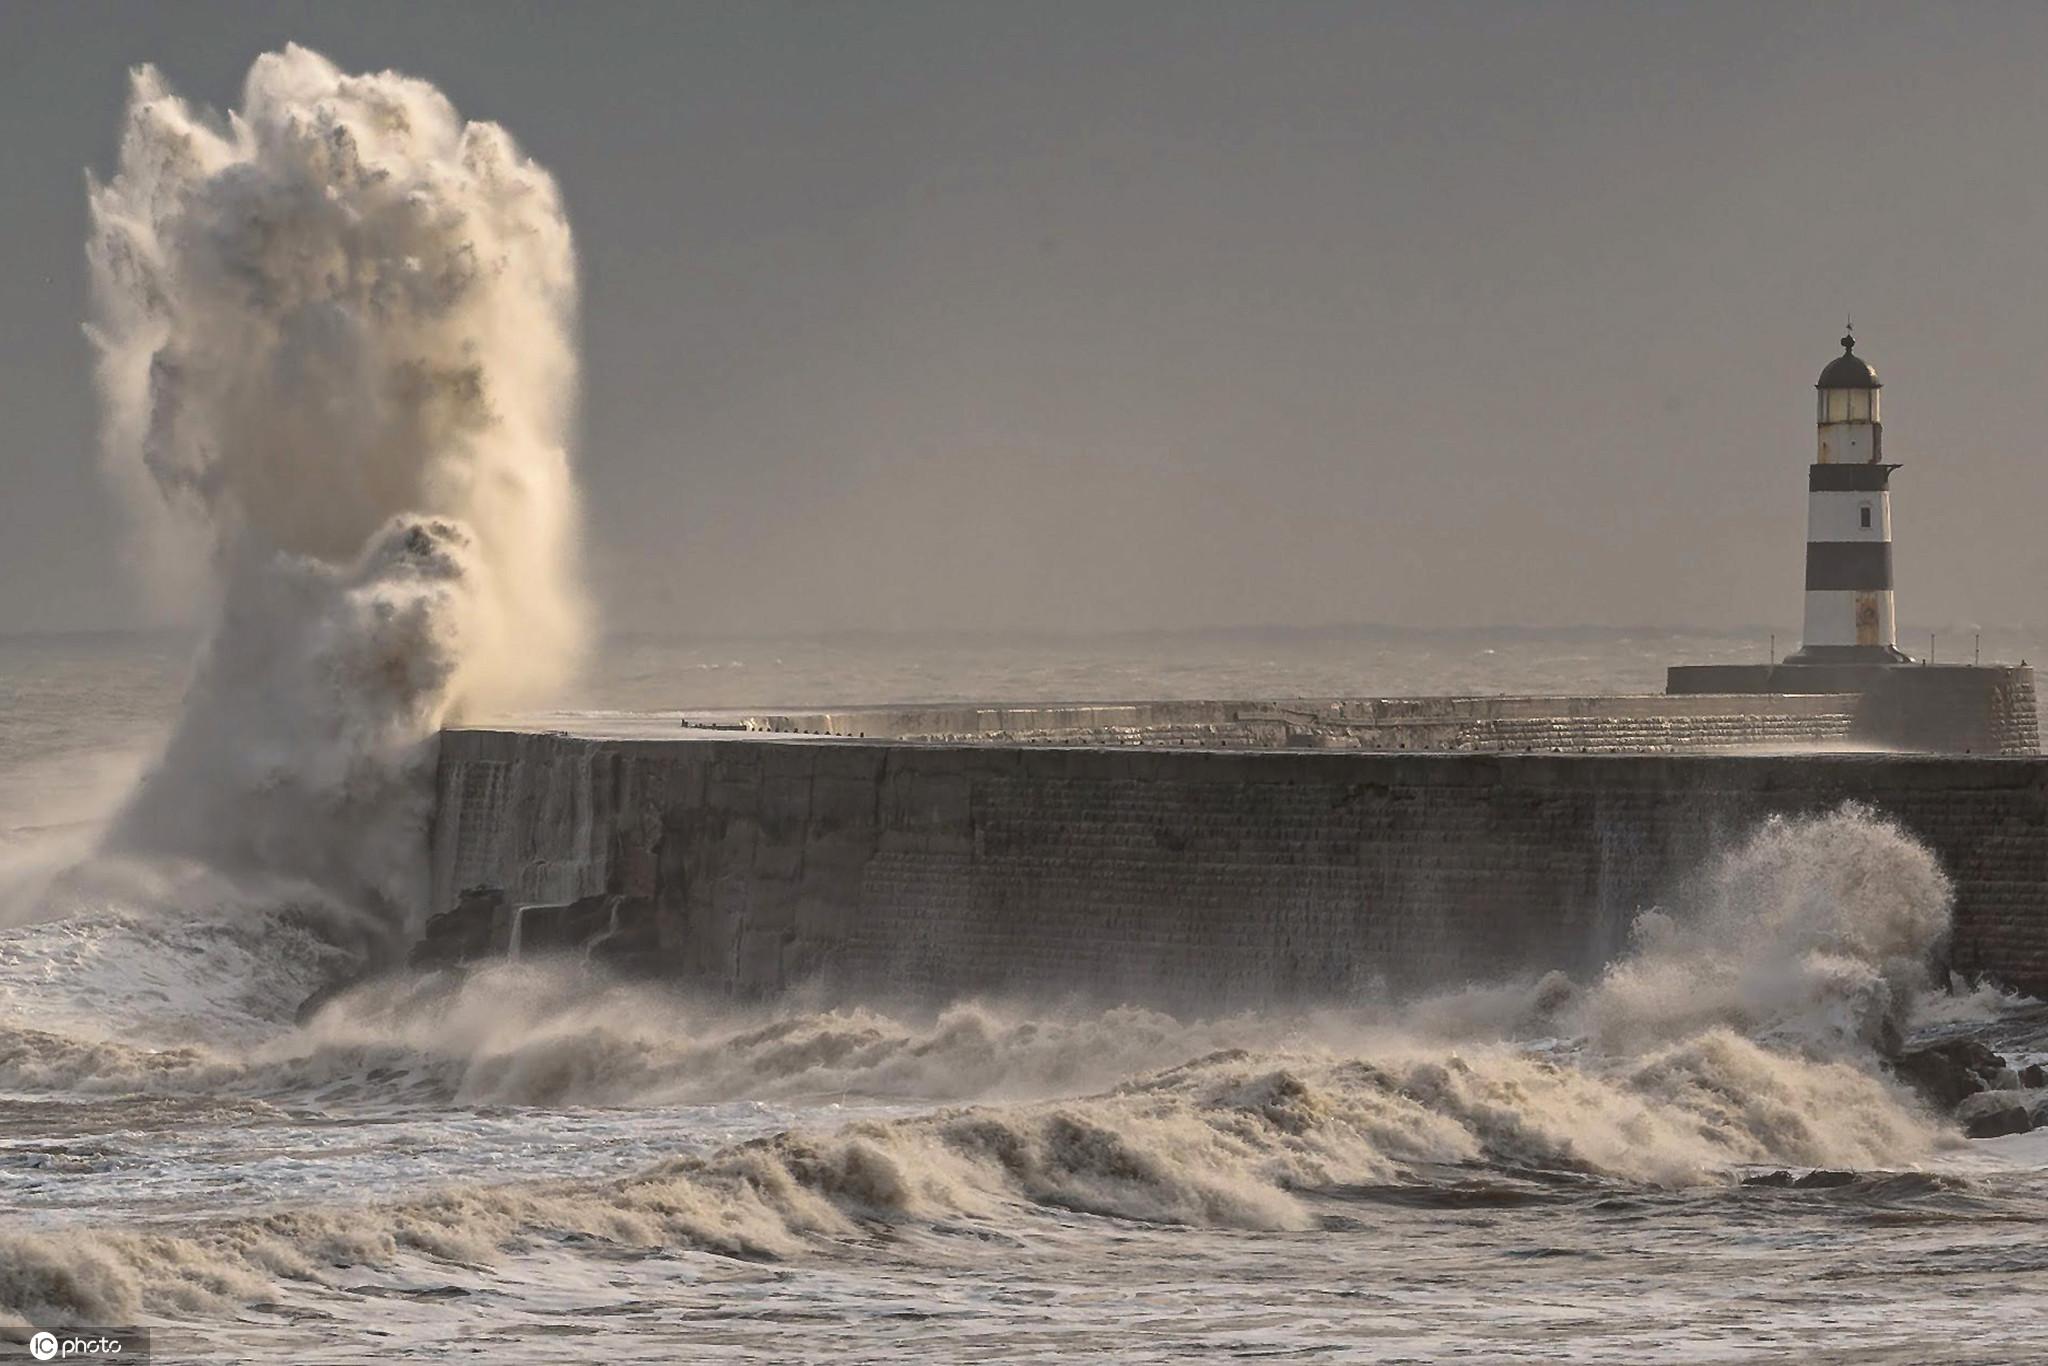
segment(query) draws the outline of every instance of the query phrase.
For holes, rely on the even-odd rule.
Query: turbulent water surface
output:
[[[148,637],[0,641],[8,804],[0,816],[14,926],[0,932],[0,1309],[23,1323],[149,1321],[171,1359],[402,1359],[469,1347],[486,1359],[539,1362],[622,1352],[644,1359],[1055,1358],[1092,1351],[1166,1362],[1195,1354],[1378,1359],[2019,1360],[2048,1328],[2035,1302],[2047,1279],[2048,1151],[2035,1136],[1966,1143],[1883,1076],[1870,1042],[1888,1014],[1921,1031],[1976,1031],[2018,1060],[2040,1055],[2048,1028],[2021,1002],[1921,992],[1913,954],[1941,924],[1947,891],[1931,859],[1868,813],[1765,828],[1703,872],[1694,902],[1646,918],[1634,952],[1600,981],[1449,984],[1425,998],[1204,1020],[1012,1000],[911,1011],[876,1002],[796,1002],[744,1011],[587,977],[578,967],[509,964],[455,985],[399,978],[349,995],[297,1025],[298,1002],[352,954],[317,917],[259,907],[202,864],[78,855],[175,715],[184,651]],[[787,641],[618,645],[626,670],[677,679],[662,699],[594,688],[593,706],[721,703],[707,676],[785,661],[787,696],[888,695],[891,671],[920,666],[933,694],[973,648]],[[1238,646],[1158,639],[1043,652],[1056,692],[1104,651],[1180,658],[1143,684],[1195,676]],[[1344,665],[1328,643],[1263,650],[1282,688]],[[1855,1172],[1844,1184],[1772,1189],[1739,1182],[1775,1169]],[[1467,651],[1542,652],[1556,644],[1411,644],[1445,672]],[[1595,649],[1685,649],[1672,639]]]
[[[137,556],[198,623],[198,636],[0,639],[0,1328],[151,1324],[162,1360],[889,1360],[1125,1358],[2016,1360],[2046,1342],[2048,1147],[2032,1135],[1970,1144],[1889,1078],[1879,1058],[1901,1031],[1981,1033],[2023,1064],[2048,1044],[2037,1008],[1978,988],[1937,992],[1925,969],[1948,924],[1950,887],[1931,855],[1875,811],[1852,808],[1751,830],[1639,917],[1630,951],[1595,980],[1409,983],[1405,998],[1296,1003],[1214,1020],[1058,1000],[791,1000],[742,1008],[599,978],[580,962],[510,962],[462,977],[386,975],[304,1002],[402,944],[421,916],[434,732],[446,721],[544,701],[595,710],[897,701],[1650,689],[1668,662],[1758,657],[1762,641],[1605,632],[1550,636],[1224,635],[1085,640],[611,641],[580,692],[565,692],[584,638],[570,457],[576,258],[555,183],[496,125],[465,121],[432,85],[389,73],[355,76],[295,47],[259,59],[234,112],[197,115],[147,69],[136,74],[117,166],[91,188],[93,308],[107,472],[134,512]]]

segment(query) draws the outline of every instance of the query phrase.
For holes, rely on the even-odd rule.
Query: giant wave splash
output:
[[[221,121],[192,110],[148,67],[135,71],[116,174],[90,188],[93,321],[107,471],[133,513],[142,568],[180,609],[211,623],[202,659],[166,751],[110,828],[109,854],[194,859],[220,874],[281,887],[388,935],[419,910],[432,738],[452,716],[545,694],[573,667],[582,634],[567,437],[575,393],[576,260],[554,182],[494,124],[465,121],[432,85],[396,74],[350,75],[296,45],[253,63],[237,110]]]

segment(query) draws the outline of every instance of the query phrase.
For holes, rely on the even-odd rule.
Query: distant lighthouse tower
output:
[[[1897,648],[1888,481],[1897,464],[1882,463],[1881,384],[1871,366],[1855,354],[1853,334],[1841,338],[1844,353],[1826,365],[1818,380],[1818,445],[1816,462],[1810,468],[1803,646],[1786,664],[1905,663],[1910,659]]]

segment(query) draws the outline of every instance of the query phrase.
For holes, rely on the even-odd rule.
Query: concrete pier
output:
[[[703,988],[747,997],[821,980],[855,991],[932,998],[975,992],[1059,992],[1204,1009],[1342,997],[1381,982],[1410,991],[1551,968],[1587,971],[1619,951],[1633,915],[1770,812],[1814,812],[1852,798],[1896,819],[1932,847],[1957,885],[1955,967],[2034,992],[2048,988],[2048,760],[1890,755],[1470,754],[888,742],[671,730],[668,738],[458,729],[443,736],[433,854],[435,907],[479,883],[503,888],[517,901],[562,904],[605,893],[652,900],[661,972]]]

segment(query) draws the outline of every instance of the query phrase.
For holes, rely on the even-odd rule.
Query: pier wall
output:
[[[1764,816],[1863,801],[1901,821],[1934,849],[1958,887],[1954,966],[2034,991],[2048,987],[2048,761],[1871,755],[1820,756],[1449,754],[924,744],[761,738],[612,739],[463,729],[443,735],[434,858],[436,909],[473,884],[504,886],[517,901],[558,902],[608,892],[654,900],[662,970],[704,988],[748,997],[816,981],[928,999],[972,992],[1070,993],[1207,1009],[1342,996],[1378,983],[1415,990],[1550,968],[1587,971],[1622,948],[1632,916]]]

